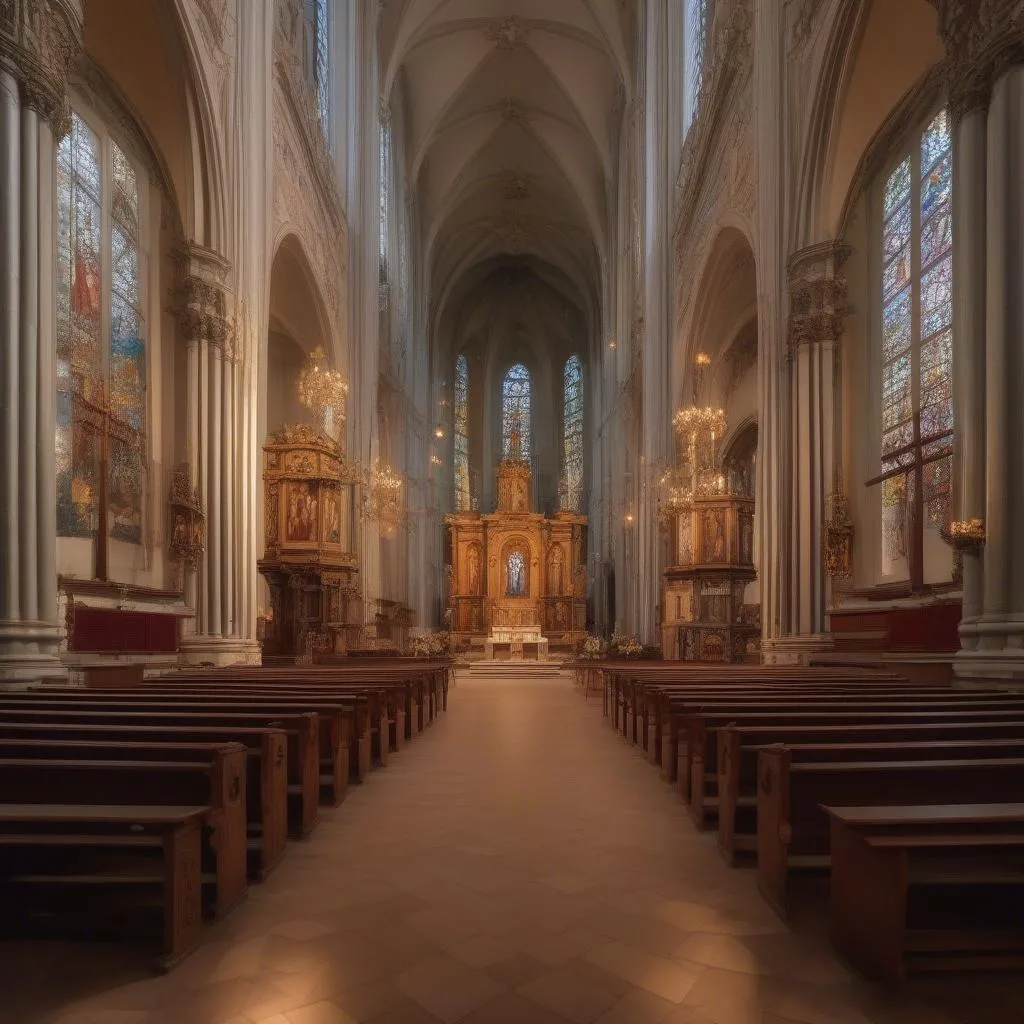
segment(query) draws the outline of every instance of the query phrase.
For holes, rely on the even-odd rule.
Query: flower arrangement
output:
[[[443,656],[448,652],[450,644],[450,636],[447,632],[422,633],[412,637],[410,642],[412,656],[426,658]]]
[[[624,643],[620,643],[618,650],[619,655],[624,658],[639,658],[643,653],[643,647],[636,636],[632,636]]]
[[[601,658],[604,652],[604,644],[600,637],[588,634],[584,638],[581,648],[581,657],[595,660]]]

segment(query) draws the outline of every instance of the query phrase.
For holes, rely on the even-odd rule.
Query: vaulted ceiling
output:
[[[600,265],[607,251],[622,110],[630,95],[633,5],[622,0],[393,0],[384,7],[381,25],[385,96],[400,86],[405,96],[405,144],[408,176],[417,196],[433,314],[442,313],[448,301],[475,304],[472,291],[494,286],[494,268],[506,262],[534,272],[540,285],[557,288],[589,321],[600,306]]]

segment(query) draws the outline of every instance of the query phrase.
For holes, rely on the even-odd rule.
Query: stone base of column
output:
[[[8,620],[0,622],[0,688],[18,688],[30,683],[53,680],[66,680],[68,672],[59,657],[60,631],[56,624]]]
[[[262,647],[257,640],[209,635],[192,635],[182,640],[180,651],[180,658],[183,664],[191,666],[208,666],[221,667],[233,665],[260,665],[262,661]]]
[[[812,656],[835,651],[835,639],[831,633],[821,633],[778,637],[762,641],[762,660],[765,665],[807,665]]]
[[[956,681],[961,684],[979,683],[986,684],[1005,682],[1024,684],[1024,646],[1005,646],[997,649],[969,650],[960,650],[953,659],[953,670]],[[1024,643],[1024,634],[1018,634],[1016,638],[1018,644]]]

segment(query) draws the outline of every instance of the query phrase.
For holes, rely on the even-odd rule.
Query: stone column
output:
[[[964,555],[964,617],[960,629],[962,646],[955,663],[956,674],[963,679],[1024,678],[1024,506],[1024,469],[1019,456],[1024,445],[1024,414],[1017,385],[1024,371],[1024,309],[1019,285],[1024,276],[1024,134],[1024,4],[1019,0],[981,0],[981,4],[952,0],[934,0],[950,64],[950,99],[956,131],[954,205],[956,351],[954,381],[957,416],[960,518],[983,518],[987,536],[982,553]]]
[[[248,634],[246,617],[236,611],[236,553],[244,544],[244,534],[233,519],[234,497],[239,493],[245,476],[242,461],[243,410],[239,406],[241,372],[234,348],[234,325],[228,314],[229,299],[224,285],[229,269],[228,261],[216,253],[192,243],[181,254],[177,310],[181,336],[187,348],[187,458],[191,482],[203,502],[206,515],[206,545],[196,573],[187,575],[186,599],[195,612],[195,620],[181,646],[190,660],[220,664],[258,661],[259,648]]]
[[[789,313],[788,333],[789,357],[792,516],[789,525],[789,616],[791,633],[803,641],[790,646],[794,654],[801,647],[808,651],[830,646],[823,636],[829,595],[824,560],[826,497],[838,487],[835,441],[836,409],[836,372],[843,321],[846,315],[846,282],[839,272],[849,249],[831,240],[797,251],[788,263]]]
[[[0,290],[0,621],[0,685],[61,676],[57,614],[55,458],[55,315],[54,255],[55,148],[69,125],[65,81],[81,47],[82,13],[78,0],[6,0],[0,4]]]
[[[788,434],[789,384],[786,357],[786,324],[784,308],[786,247],[783,226],[788,194],[784,153],[785,134],[779,127],[788,123],[785,94],[783,30],[786,22],[783,0],[761,0],[753,5],[753,96],[757,166],[757,230],[756,247],[758,315],[759,464],[757,498],[760,563],[759,567],[762,614],[762,640],[766,660],[772,660],[774,640],[791,632],[789,598],[791,592],[788,524],[791,519]]]

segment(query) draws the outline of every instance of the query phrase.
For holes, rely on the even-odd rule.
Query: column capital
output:
[[[843,329],[843,324],[850,311],[846,301],[847,281],[840,271],[850,252],[849,246],[837,241],[826,241],[806,247],[793,253],[787,264],[787,277],[790,309],[788,323],[789,348],[791,352],[801,346],[840,341]]]
[[[177,251],[178,280],[174,290],[172,311],[177,317],[185,342],[198,344],[205,343],[222,349],[226,355],[232,355],[234,343],[234,324],[229,314],[228,292],[224,282],[230,270],[230,262],[221,255],[194,243],[188,243]]]
[[[1001,73],[1010,65],[1024,62],[1024,0],[929,0],[938,11],[940,32],[948,57],[948,78],[951,109],[956,120],[971,111],[987,106],[992,86]]]
[[[66,94],[68,76],[81,51],[83,14],[80,0],[0,0],[0,68],[13,75],[19,82],[23,103],[38,112],[50,122],[56,135],[63,138],[70,125],[69,107]]]

